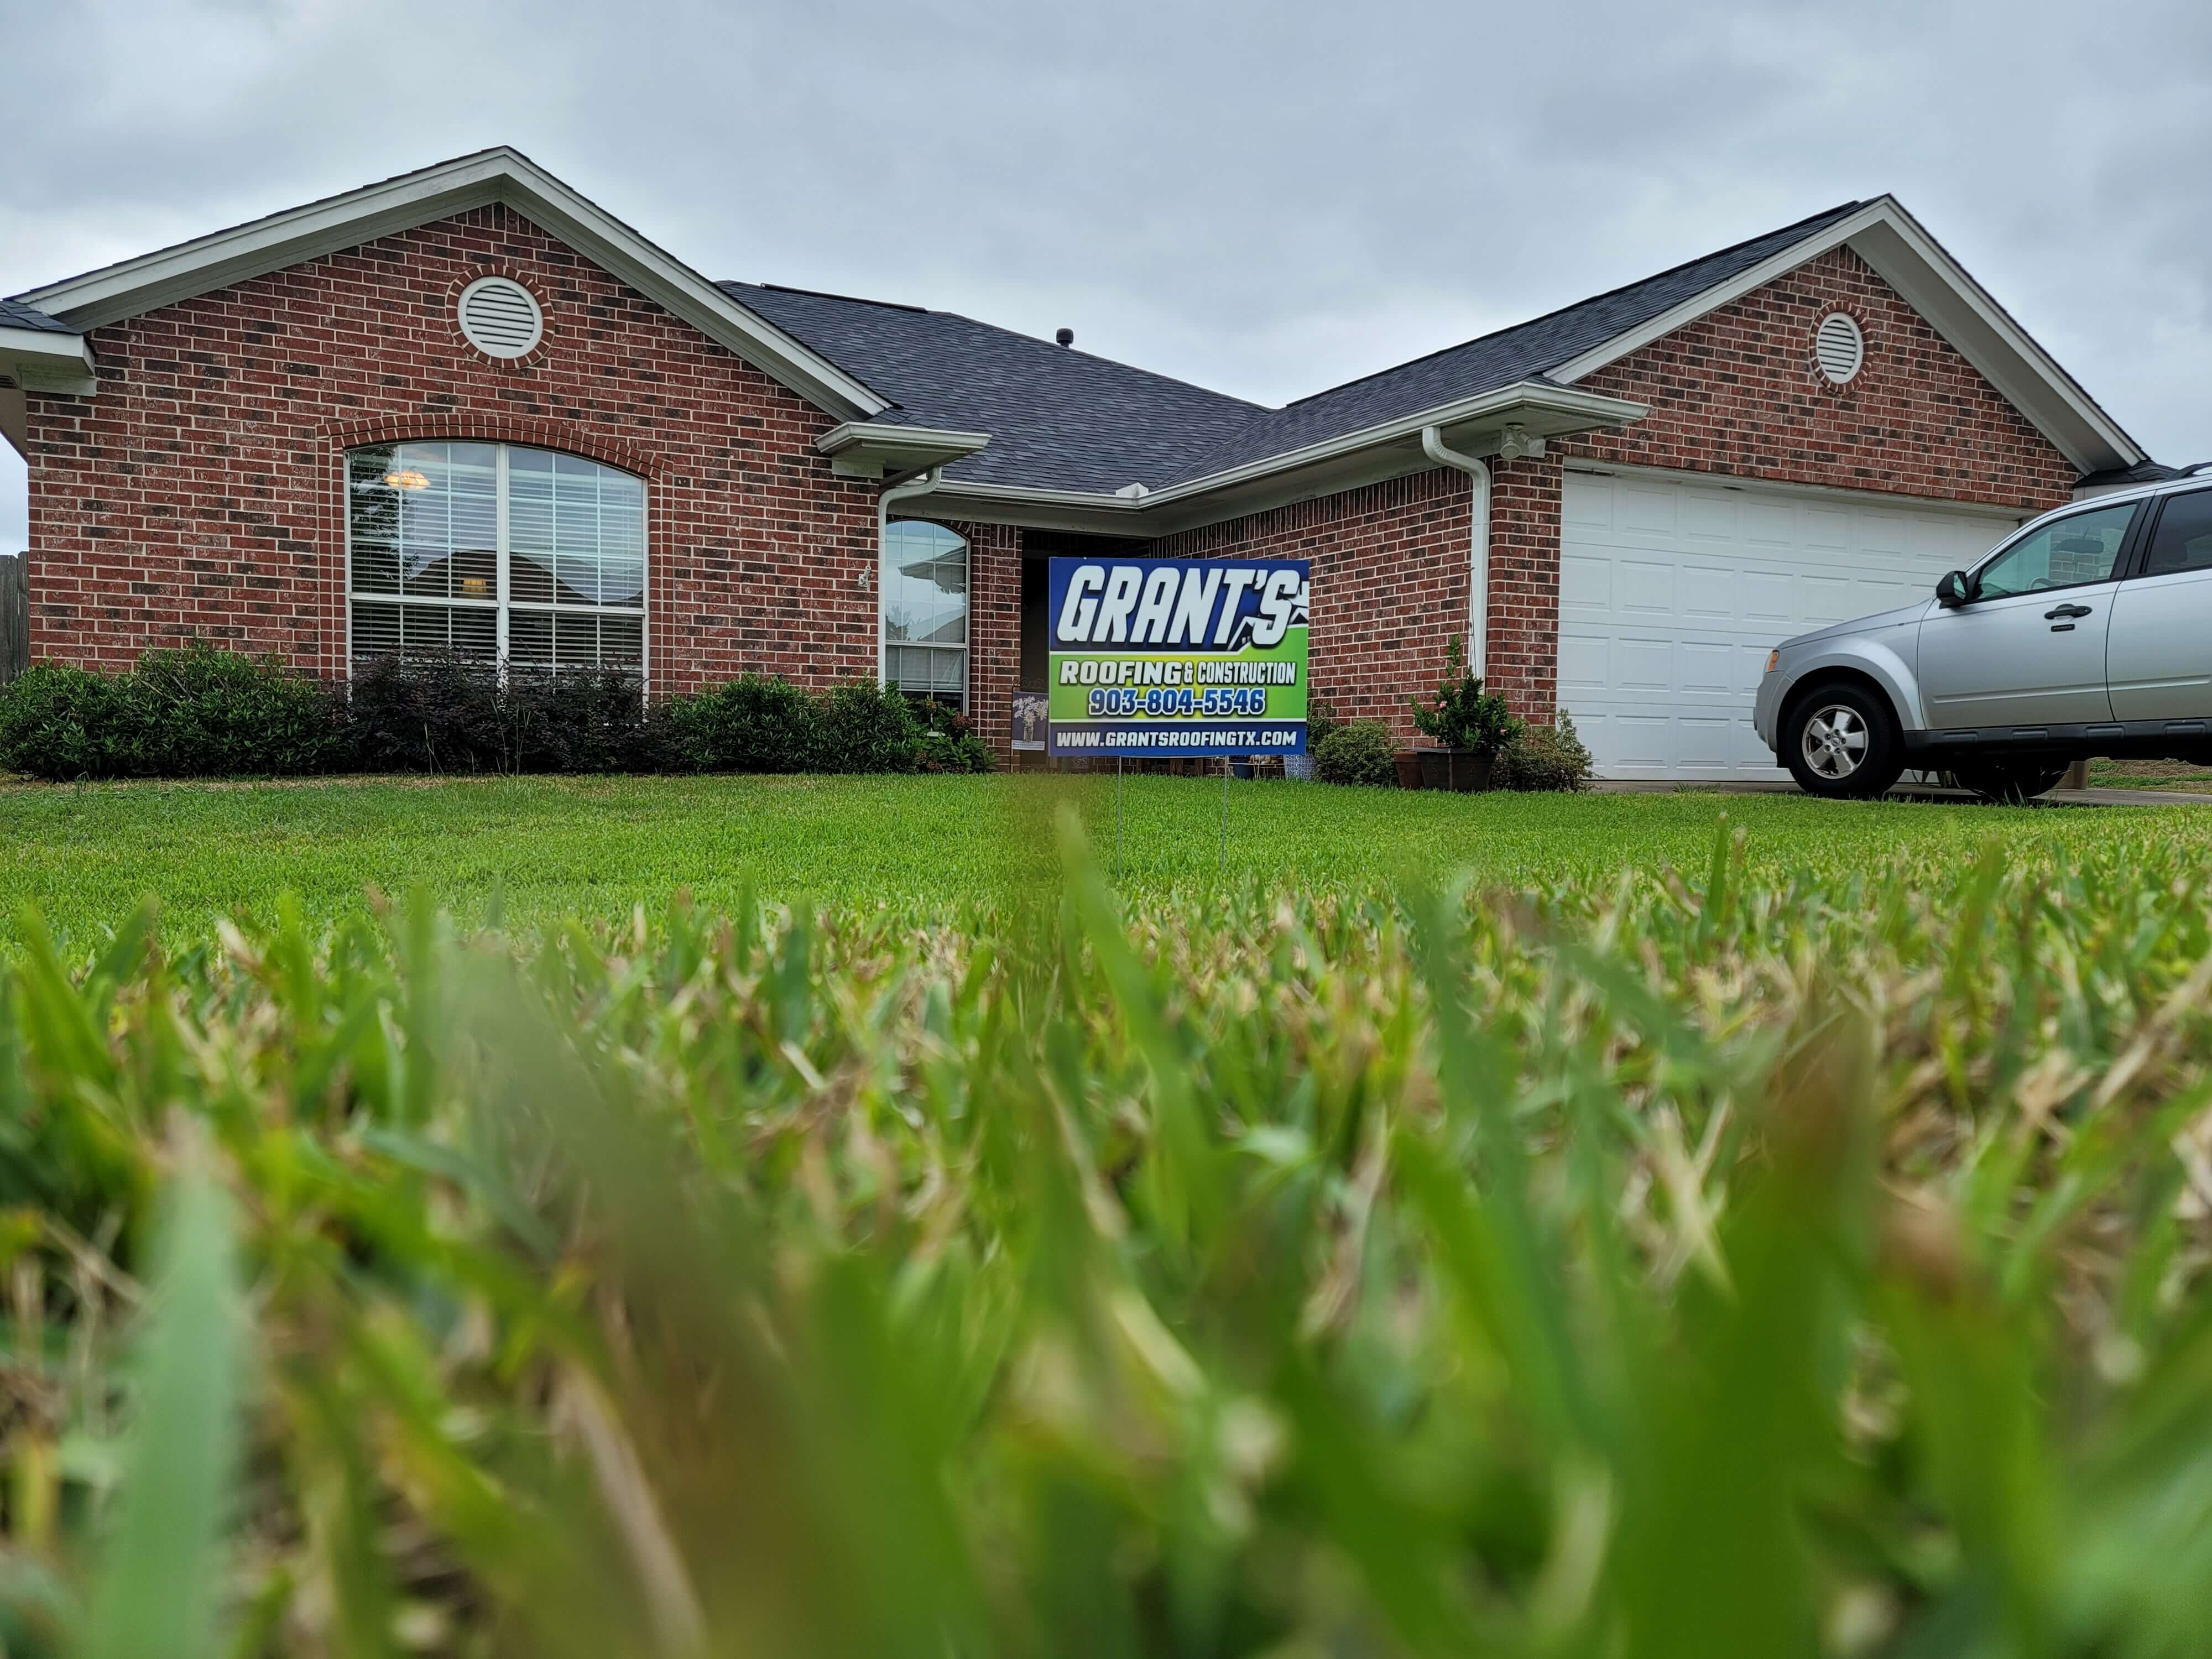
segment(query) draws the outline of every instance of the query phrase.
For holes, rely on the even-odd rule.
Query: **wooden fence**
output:
[[[0,556],[0,684],[10,682],[27,667],[29,649],[27,560],[21,556]]]

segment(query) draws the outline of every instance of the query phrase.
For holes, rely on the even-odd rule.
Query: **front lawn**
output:
[[[466,921],[501,906],[510,927],[560,915],[623,917],[639,902],[655,911],[684,887],[707,908],[727,908],[750,881],[763,898],[945,910],[963,898],[1049,879],[1053,806],[1075,801],[1110,877],[1117,862],[1114,781],[1004,777],[351,780],[252,785],[0,786],[0,927],[11,936],[21,906],[34,904],[62,939],[88,945],[149,893],[161,900],[167,938],[203,937],[218,915],[265,921],[286,890],[318,926],[361,909],[371,888],[397,897],[422,884]],[[1954,852],[1961,864],[1992,834],[2016,847],[2068,848],[2148,836],[2165,842],[2212,843],[2212,817],[2191,809],[1995,808],[1896,802],[1843,806],[1799,797],[1704,794],[1462,796],[1244,782],[1229,788],[1228,875],[1303,888],[1376,888],[1406,874],[1470,868],[1482,884],[1518,884],[1667,864],[1703,866],[1721,813],[1746,829],[1753,860],[1771,866],[1879,869],[1899,852]],[[1139,892],[1212,887],[1222,865],[1222,789],[1217,781],[1143,777],[1125,785],[1120,884]]]

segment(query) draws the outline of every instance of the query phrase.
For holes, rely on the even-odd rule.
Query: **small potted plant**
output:
[[[1488,789],[1496,756],[1516,739],[1522,724],[1511,714],[1502,696],[1485,691],[1482,680],[1467,670],[1462,637],[1455,635],[1449,641],[1445,683],[1438,687],[1432,705],[1413,700],[1416,728],[1439,745],[1419,751],[1424,787],[1471,791]]]

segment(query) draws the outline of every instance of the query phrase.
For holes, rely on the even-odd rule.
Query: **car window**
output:
[[[2109,580],[2140,503],[2131,502],[2074,514],[2041,527],[2004,550],[1978,574],[1974,597],[1983,599],[2046,591]]]
[[[2149,575],[2212,568],[2212,490],[2181,494],[2166,499],[2142,574]]]

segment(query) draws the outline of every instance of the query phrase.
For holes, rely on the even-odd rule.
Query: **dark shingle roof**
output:
[[[1556,312],[1299,400],[1255,421],[1228,443],[1202,457],[1186,477],[1201,477],[1360,430],[1481,392],[1544,378],[1545,374],[1765,261],[1861,208],[1853,202]]]
[[[0,298],[0,326],[70,334],[77,331],[68,325],[26,304],[13,299]]]
[[[948,476],[963,481],[1107,492],[1174,477],[1264,411],[1260,405],[949,313],[775,287],[723,282],[724,291],[898,405],[876,419],[991,434],[988,447],[947,469]]]
[[[991,433],[988,449],[947,469],[956,480],[1106,492],[1138,482],[1156,489],[1273,457],[1476,394],[1529,380],[1735,276],[1860,209],[1855,201],[1576,305],[1272,410],[954,314],[773,286],[721,283],[724,291],[890,398],[897,406],[878,419]]]

